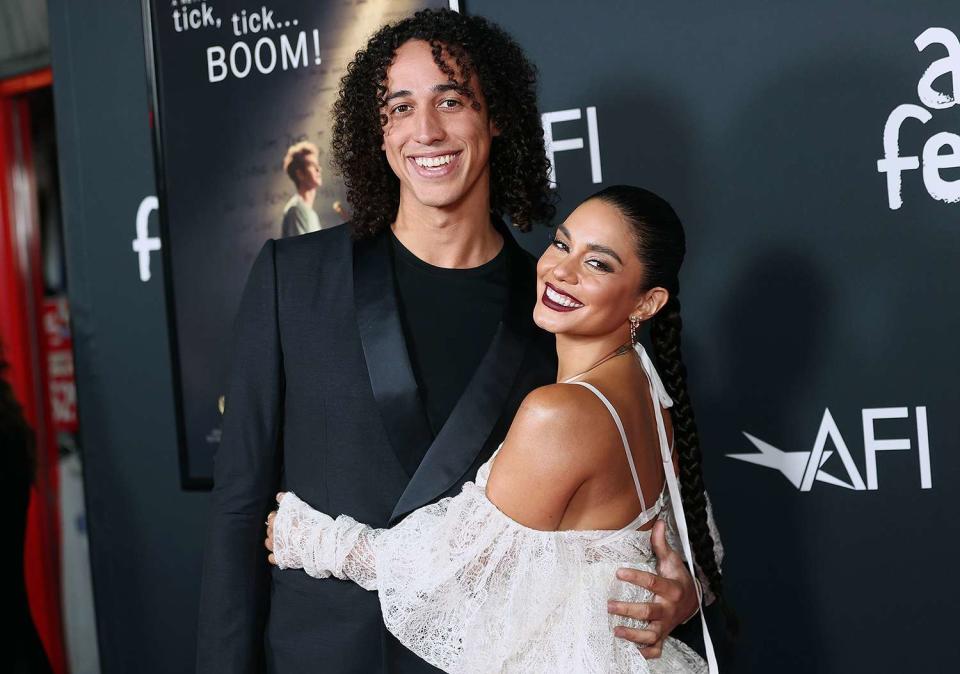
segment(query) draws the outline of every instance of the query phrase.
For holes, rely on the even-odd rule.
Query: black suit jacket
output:
[[[536,328],[531,319],[535,299],[535,263],[499,223],[507,247],[510,296],[506,313],[478,369],[438,435],[433,437],[417,390],[400,323],[389,243],[386,234],[355,242],[346,226],[265,244],[251,270],[238,315],[232,375],[227,394],[222,441],[215,457],[214,488],[202,582],[198,645],[198,672],[246,673],[266,670],[280,674],[413,673],[438,672],[401,646],[383,627],[377,595],[347,581],[313,579],[301,571],[270,568],[263,545],[265,515],[275,507],[275,492],[290,489],[313,506],[335,517],[342,512],[375,527],[390,527],[414,509],[456,493],[501,442],[523,397],[536,387],[555,381],[556,359],[553,337]],[[398,457],[409,454],[411,446],[427,449],[416,473],[408,475]]]

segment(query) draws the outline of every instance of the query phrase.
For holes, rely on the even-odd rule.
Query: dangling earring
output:
[[[640,323],[640,318],[632,315],[629,318],[630,326],[630,330],[631,344],[637,344],[637,334]]]

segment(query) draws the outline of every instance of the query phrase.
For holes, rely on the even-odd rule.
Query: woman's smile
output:
[[[559,290],[548,282],[545,285],[545,290],[541,298],[542,303],[547,307],[553,310],[565,312],[573,311],[585,305],[573,296]]]

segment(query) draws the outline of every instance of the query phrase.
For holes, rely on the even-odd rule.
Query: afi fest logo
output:
[[[954,33],[945,28],[931,27],[918,36],[914,42],[920,52],[932,45],[940,45],[946,48],[947,55],[933,62],[922,75],[917,85],[917,95],[925,107],[909,103],[900,105],[891,112],[885,124],[883,135],[884,157],[877,162],[878,172],[886,174],[889,209],[896,210],[902,206],[902,172],[921,168],[921,156],[900,156],[900,129],[908,118],[925,124],[933,118],[929,110],[943,110],[958,104],[957,98],[960,93],[960,43]],[[960,202],[960,180],[944,180],[941,170],[960,168],[960,135],[941,131],[930,137],[922,148],[922,181],[931,198],[948,203]],[[943,76],[942,86],[949,83],[948,91],[941,91],[933,85]]]
[[[866,482],[862,477],[840,432],[829,410],[825,411],[811,451],[784,451],[748,433],[743,433],[760,453],[727,454],[731,458],[778,470],[800,491],[806,492],[812,489],[814,481],[858,491],[879,489],[877,465],[878,453],[890,451],[912,451],[912,443],[910,438],[876,439],[875,422],[884,419],[910,419],[910,410],[906,407],[862,409],[863,441],[866,472]],[[920,484],[922,489],[932,488],[926,407],[915,407],[913,411],[915,421]],[[831,473],[825,469],[825,464],[834,454],[838,455],[847,479],[835,476],[839,467],[834,460]],[[836,452],[826,449],[828,440],[832,442]]]

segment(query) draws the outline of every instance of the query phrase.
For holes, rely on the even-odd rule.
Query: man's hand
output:
[[[657,521],[651,533],[651,544],[658,561],[658,575],[630,568],[622,568],[617,571],[617,578],[649,589],[654,594],[653,601],[644,603],[618,602],[612,601],[608,603],[608,611],[613,614],[649,622],[644,630],[618,626],[614,632],[616,636],[635,643],[640,647],[642,656],[647,659],[659,658],[662,653],[663,642],[676,626],[690,618],[698,609],[698,593],[693,579],[687,569],[681,556],[668,545],[665,538],[665,525],[663,521]]]

